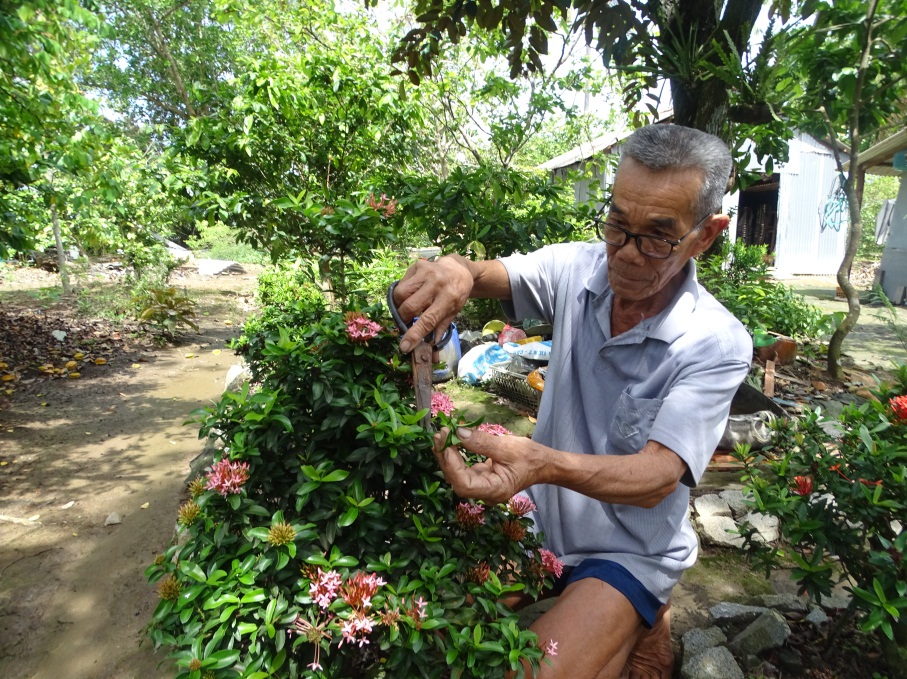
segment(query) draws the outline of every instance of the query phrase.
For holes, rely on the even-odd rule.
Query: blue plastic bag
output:
[[[509,357],[506,351],[494,342],[491,342],[471,348],[460,360],[457,368],[459,379],[471,385],[475,385],[484,380],[491,365],[507,361]]]

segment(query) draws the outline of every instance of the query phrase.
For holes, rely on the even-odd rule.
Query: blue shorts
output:
[[[646,628],[652,628],[658,612],[663,605],[644,585],[623,566],[615,562],[603,559],[593,558],[587,558],[575,567],[565,566],[561,577],[555,581],[553,591],[555,595],[560,595],[568,585],[586,578],[595,578],[605,582],[612,586],[624,595],[631,603],[642,618]]]

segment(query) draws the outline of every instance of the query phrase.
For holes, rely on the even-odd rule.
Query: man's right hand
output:
[[[473,289],[474,278],[469,261],[458,255],[447,255],[434,262],[419,260],[410,267],[395,288],[394,297],[400,315],[407,322],[418,316],[417,322],[402,336],[400,350],[407,354],[415,344],[431,332],[435,332],[435,340],[439,340],[444,331],[467,302]]]

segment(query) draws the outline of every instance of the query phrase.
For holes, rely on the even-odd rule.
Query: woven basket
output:
[[[527,381],[527,376],[506,370],[499,367],[489,366],[489,378],[485,381],[492,391],[508,399],[518,406],[526,410],[533,416],[537,415],[542,392],[531,387]]]

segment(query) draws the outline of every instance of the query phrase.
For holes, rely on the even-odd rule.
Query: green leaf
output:
[[[357,518],[359,514],[359,508],[354,506],[349,508],[338,520],[336,524],[340,527],[345,527],[351,525]]]
[[[202,569],[196,564],[188,561],[184,561],[179,564],[181,572],[194,579],[200,582],[206,582],[207,577]]]
[[[203,667],[211,667],[214,669],[221,669],[229,667],[236,664],[240,657],[240,651],[237,649],[225,649],[215,653],[203,661]]]

